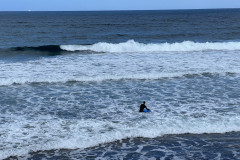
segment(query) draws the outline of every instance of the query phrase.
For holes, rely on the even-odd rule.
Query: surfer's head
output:
[[[143,104],[145,104],[145,101],[143,101]]]

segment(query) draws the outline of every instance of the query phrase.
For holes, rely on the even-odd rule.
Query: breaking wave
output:
[[[137,42],[133,40],[129,40],[129,41],[121,43],[114,44],[112,43],[100,42],[95,44],[89,45],[62,45],[59,47],[63,50],[70,51],[84,51],[89,50],[87,51],[102,52],[132,52],[159,52],[182,51],[186,52],[193,51],[197,51],[218,50],[240,50],[240,42],[207,42],[203,43],[188,41],[186,41],[178,43],[150,43],[146,44]]]
[[[147,117],[148,121],[148,125],[143,121],[134,124],[134,122],[128,124],[127,122],[115,123],[107,121],[91,120],[71,120],[73,121],[57,119],[59,120],[50,119],[43,121],[29,121],[24,118],[17,122],[8,124],[9,126],[9,138],[17,137],[12,143],[7,143],[7,140],[3,140],[7,145],[2,153],[0,153],[0,159],[1,159],[17,155],[21,156],[30,152],[36,152],[42,150],[65,149],[75,149],[80,148],[82,149],[120,140],[128,138],[142,137],[149,138],[153,138],[169,134],[180,134],[191,133],[195,134],[210,133],[223,133],[235,131],[240,131],[239,122],[239,116],[229,117],[220,117],[220,119],[215,120],[210,117],[206,118],[192,118],[188,121],[180,118],[163,118],[159,119],[160,113],[156,113]],[[17,148],[9,149],[15,144],[19,146]],[[34,143],[34,136],[36,139],[36,143]],[[132,114],[137,114],[133,112]]]
[[[101,42],[93,44],[70,45],[54,45],[32,46],[28,46],[8,48],[0,48],[0,55],[6,55],[13,54],[17,52],[22,52],[30,54],[41,54],[52,56],[60,55],[66,53],[72,52],[85,53],[117,53],[148,52],[180,52],[203,51],[210,51],[208,50],[225,51],[223,50],[229,51],[240,50],[240,42],[206,42],[202,43],[198,42],[188,41],[172,43],[147,43],[147,44],[134,41],[135,40],[128,40],[127,42],[117,43],[111,43]]]

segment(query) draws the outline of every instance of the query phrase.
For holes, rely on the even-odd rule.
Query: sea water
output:
[[[183,10],[161,11],[122,11],[100,12],[0,12],[0,159],[240,159],[240,59],[240,9],[222,10]],[[146,104],[152,113],[138,113],[139,107],[143,100]]]

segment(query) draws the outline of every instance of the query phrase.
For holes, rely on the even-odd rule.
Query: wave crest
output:
[[[150,43],[146,44],[137,42],[133,40],[129,40],[129,41],[121,43],[114,44],[112,43],[100,42],[95,44],[89,45],[62,45],[59,47],[63,50],[68,51],[85,51],[87,50],[97,52],[121,52],[119,53],[126,52],[161,52],[180,51],[186,51],[184,52],[193,51],[197,51],[218,50],[240,50],[240,42],[207,42],[203,43],[188,41],[186,41],[178,43]]]

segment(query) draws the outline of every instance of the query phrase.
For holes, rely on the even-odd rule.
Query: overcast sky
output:
[[[29,10],[36,11],[78,11],[99,10],[152,10],[175,9],[195,9],[218,8],[240,8],[240,0],[0,0],[0,11],[25,11]]]

